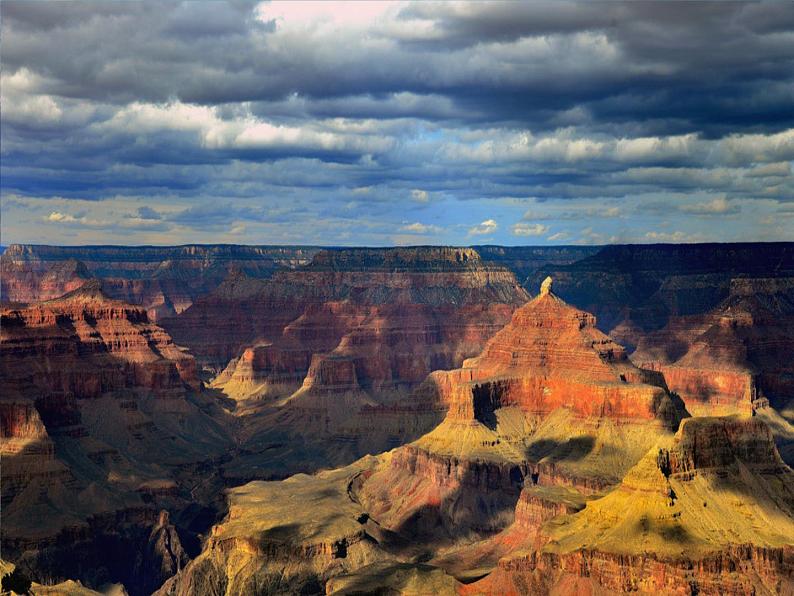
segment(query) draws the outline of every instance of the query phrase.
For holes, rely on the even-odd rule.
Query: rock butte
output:
[[[621,347],[595,328],[595,317],[566,304],[551,292],[551,280],[545,281],[540,295],[516,311],[510,323],[487,342],[480,356],[465,361],[462,369],[432,373],[428,382],[437,391],[437,399],[447,406],[447,415],[440,425],[410,445],[397,449],[362,488],[360,498],[380,522],[391,528],[410,528],[410,532],[455,534],[499,530],[509,523],[522,485],[569,486],[585,494],[597,493],[619,482],[623,475],[660,437],[673,431],[686,413],[680,402],[668,394],[658,373],[643,371],[632,365]]]

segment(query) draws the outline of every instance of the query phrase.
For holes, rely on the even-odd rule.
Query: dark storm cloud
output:
[[[748,5],[740,3],[690,3],[671,7],[660,3],[602,4],[539,3],[419,4],[401,10],[390,23],[396,27],[420,19],[433,27],[427,36],[382,28],[371,33],[385,42],[368,46],[356,34],[336,39],[273,35],[274,23],[255,20],[250,4],[238,6],[222,3],[98,4],[3,2],[5,68],[26,67],[47,77],[42,90],[67,96],[106,101],[165,101],[173,98],[202,103],[281,100],[295,93],[315,98],[351,98],[348,114],[359,116],[356,96],[387,96],[392,93],[439,94],[481,115],[484,120],[529,123],[537,130],[550,118],[577,105],[591,106],[596,121],[659,118],[682,119],[691,129],[708,130],[725,120],[732,125],[764,127],[765,117],[790,123],[791,88],[768,96],[758,93],[757,85],[792,80],[792,9],[786,5]],[[748,97],[759,97],[749,105],[729,99]]]
[[[696,194],[689,205],[676,203],[673,214],[722,217],[739,213],[739,201],[793,201],[790,163],[794,156],[794,11],[787,3],[448,3],[320,5],[225,3],[2,2],[2,192],[7,195],[103,200],[126,196],[172,197],[182,208],[163,212],[163,198],[127,215],[204,231],[234,224],[291,221],[304,230],[307,217],[391,222],[393,230],[452,230],[433,221],[404,221],[406,208],[418,217],[441,217],[432,205],[467,201],[478,210],[454,225],[464,231],[503,212],[518,221],[525,208],[509,211],[518,202],[608,198],[631,203],[636,196]],[[538,215],[545,222],[574,222],[577,211],[565,209]],[[90,221],[71,213],[70,226]],[[507,222],[496,229],[507,235]]]

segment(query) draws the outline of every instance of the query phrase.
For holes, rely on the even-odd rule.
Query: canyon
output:
[[[565,593],[794,593],[794,334],[794,244],[760,244],[578,247],[405,247],[386,249],[209,245],[174,247],[78,247],[10,246],[0,258],[0,432],[3,574],[17,570],[43,590],[67,593],[181,594],[320,593],[560,594]]]

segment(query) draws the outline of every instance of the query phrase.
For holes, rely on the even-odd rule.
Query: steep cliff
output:
[[[55,298],[81,285],[81,281],[92,277],[103,280],[105,290],[111,297],[144,307],[152,320],[177,314],[188,308],[197,297],[207,294],[221,283],[231,270],[240,270],[253,277],[266,278],[279,268],[290,268],[308,262],[317,249],[310,247],[243,246],[227,245],[191,245],[171,247],[80,246],[70,247],[13,244],[9,246],[0,257],[0,298],[7,302],[34,302]]]
[[[4,556],[9,556],[34,578],[77,578],[94,587],[111,580],[124,582],[136,595],[160,584],[168,575],[133,568],[134,561],[125,554],[143,547],[160,507],[179,511],[192,499],[188,493],[202,484],[182,474],[196,465],[219,456],[231,445],[220,410],[201,394],[194,359],[175,344],[163,329],[149,322],[145,309],[108,298],[94,280],[55,300],[0,310],[0,452],[3,458],[2,497],[3,508],[2,541]],[[160,551],[153,547],[151,562]]]
[[[573,590],[684,594],[770,594],[789,593],[794,587],[794,472],[781,461],[766,425],[754,418],[726,418],[695,418],[684,421],[675,437],[662,439],[626,476],[618,488],[604,497],[588,503],[582,512],[556,519],[544,525],[545,543],[541,548],[518,550],[501,559],[496,570],[485,579],[466,587],[465,594],[521,594],[529,590],[539,593]]]
[[[686,414],[681,404],[666,392],[659,375],[634,368],[621,347],[595,328],[595,317],[566,304],[551,291],[551,278],[545,281],[538,296],[515,312],[510,323],[487,343],[481,355],[466,361],[462,369],[431,374],[438,400],[448,406],[445,420],[437,427],[411,444],[396,450],[364,484],[359,497],[376,520],[395,531],[450,539],[488,534],[510,525],[523,486],[571,487],[582,494],[598,493],[619,482],[625,472],[662,436],[670,434]]]
[[[663,327],[670,317],[705,313],[728,296],[730,280],[739,277],[773,277],[794,275],[794,243],[771,243],[618,245],[605,246],[595,254],[568,265],[543,266],[527,278],[525,286],[535,288],[546,275],[554,276],[557,293],[568,302],[597,316],[601,328],[626,345],[636,345],[636,331],[645,332]]]
[[[548,268],[569,265],[596,254],[603,247],[597,246],[510,246],[476,245],[471,247],[478,252],[483,260],[490,261],[505,266],[513,272],[517,279],[523,281],[544,267]],[[529,289],[536,285],[528,285]]]
[[[794,277],[787,278],[735,279],[731,281],[729,294],[717,307],[702,315],[675,317],[663,329],[643,335],[631,359],[640,366],[662,371],[670,389],[681,395],[693,413],[714,414],[737,412],[747,413],[769,405],[779,410],[789,410],[794,392],[794,300]]]

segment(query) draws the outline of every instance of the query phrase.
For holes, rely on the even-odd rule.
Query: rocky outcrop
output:
[[[367,471],[372,465],[372,459],[365,459],[352,466],[312,476],[298,475],[281,482],[253,482],[228,491],[229,514],[223,522],[213,528],[212,534],[200,555],[158,591],[159,595],[181,595],[214,593],[237,594],[260,593],[322,593],[327,580],[331,577],[350,572],[385,559],[386,555],[370,532],[377,534],[378,528],[369,522],[366,512],[349,495],[349,487],[357,476]]]
[[[737,279],[731,281],[729,295],[711,311],[702,315],[675,317],[663,329],[643,335],[631,359],[640,366],[662,372],[669,387],[683,398],[693,412],[706,414],[747,413],[770,404],[778,409],[785,409],[794,393],[794,365],[790,356],[794,348],[794,277],[783,278]]]
[[[164,510],[159,513],[158,521],[151,530],[141,563],[139,573],[141,577],[140,581],[144,592],[150,593],[156,590],[167,580],[178,573],[189,562],[189,558],[182,545],[176,528],[170,521],[168,512]]]
[[[217,287],[231,270],[239,270],[254,278],[267,278],[277,269],[294,267],[307,262],[317,250],[311,247],[240,246],[230,245],[191,245],[172,247],[141,247],[107,246],[65,247],[15,244],[8,247],[0,257],[0,297],[7,302],[35,302],[55,298],[78,287],[89,277],[101,279],[109,296],[129,303],[144,306],[151,320],[175,315],[189,307],[197,297],[207,294]]]
[[[359,497],[379,522],[397,532],[428,535],[435,533],[437,538],[489,534],[510,526],[522,487],[568,487],[583,494],[598,493],[619,482],[623,474],[661,436],[669,435],[687,414],[678,400],[668,394],[659,375],[634,368],[622,347],[595,328],[595,317],[566,304],[552,292],[552,279],[545,280],[537,297],[514,312],[511,322],[487,342],[480,356],[466,360],[462,369],[432,373],[430,383],[436,392],[435,399],[447,406],[446,419],[437,427],[410,445],[395,450],[362,486]]]
[[[601,248],[597,253],[567,265],[543,266],[530,275],[525,282],[526,287],[535,287],[548,275],[554,276],[557,293],[568,302],[597,316],[601,328],[629,347],[637,344],[636,331],[645,332],[663,327],[671,316],[683,316],[705,313],[728,296],[731,280],[738,277],[774,277],[794,275],[794,243],[764,243],[698,244],[614,245]]]
[[[794,472],[781,461],[767,427],[754,418],[725,418],[686,419],[675,437],[652,449],[627,475],[620,487],[603,498],[589,503],[582,511],[544,527],[544,545],[504,556],[491,576],[466,588],[465,593],[522,593],[529,588],[538,593],[580,589],[595,590],[714,594],[786,593],[794,587],[794,531]]]
[[[551,291],[551,277],[542,283],[540,295],[515,312],[510,323],[487,343],[481,355],[466,361],[460,371],[438,374],[438,384],[444,401],[449,404],[449,420],[477,421],[487,426],[494,423],[495,409],[512,407],[537,415],[546,415],[558,408],[565,407],[582,416],[604,416],[618,420],[654,420],[670,429],[676,429],[682,413],[667,393],[660,376],[637,368],[630,362],[624,349],[597,329],[595,317],[566,304]]]
[[[163,329],[150,322],[145,309],[108,298],[94,279],[60,298],[31,305],[4,308],[0,313],[0,452],[3,458],[2,499],[2,550],[35,579],[77,578],[94,588],[110,581],[124,581],[133,594],[148,593],[171,575],[169,559],[186,562],[171,527],[165,522],[151,536],[150,547],[144,547],[159,508],[179,511],[192,499],[188,488],[199,489],[195,479],[181,477],[190,467],[223,454],[231,445],[217,408],[202,395],[193,358],[174,343]],[[162,566],[149,563],[170,549]],[[138,553],[148,552],[146,561],[134,559]]]

